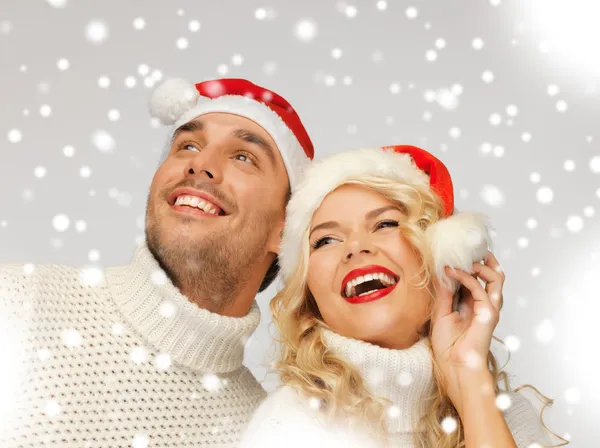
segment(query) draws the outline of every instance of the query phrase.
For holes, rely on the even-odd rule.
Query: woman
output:
[[[526,398],[515,391],[504,393],[498,385],[503,380],[508,391],[507,375],[499,369],[489,348],[502,304],[503,274],[494,256],[487,250],[491,240],[483,216],[454,212],[452,180],[445,166],[428,152],[409,145],[338,153],[311,165],[289,203],[280,257],[285,286],[270,304],[281,341],[281,355],[276,365],[284,386],[267,398],[256,413],[242,441],[241,447],[442,447],[493,448],[545,446],[550,443],[537,414]]]

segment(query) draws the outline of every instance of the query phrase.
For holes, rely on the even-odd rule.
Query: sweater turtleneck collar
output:
[[[223,316],[200,308],[180,292],[164,274],[158,263],[149,250],[145,243],[137,248],[130,264],[123,266],[107,268],[105,278],[114,300],[127,321],[136,330],[156,349],[169,355],[174,363],[203,372],[224,373],[234,371],[242,366],[245,342],[258,326],[260,318],[259,306],[254,302],[246,316],[240,318]]]
[[[425,399],[433,390],[433,367],[430,349],[426,338],[422,339],[407,349],[400,350],[383,348],[363,341],[347,338],[324,328],[322,330],[325,344],[329,350],[346,360],[357,369],[363,378],[369,391],[372,395],[390,400],[395,407],[388,412],[388,429],[391,434],[404,433],[409,433],[415,430],[421,417],[427,412]]]

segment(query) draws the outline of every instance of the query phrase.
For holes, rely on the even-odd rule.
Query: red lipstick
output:
[[[392,292],[398,283],[399,276],[387,268],[379,265],[369,265],[350,271],[344,278],[341,287],[341,296],[348,302],[354,304],[370,302],[381,298]],[[385,288],[377,290],[369,294],[351,297],[347,297],[344,293],[348,283],[356,278],[370,274],[375,274],[377,273],[383,273],[396,280],[396,283]]]

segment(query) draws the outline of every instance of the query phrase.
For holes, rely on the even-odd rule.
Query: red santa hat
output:
[[[206,81],[194,84],[182,79],[170,79],[158,86],[151,97],[150,108],[152,116],[157,117],[163,124],[174,125],[174,129],[204,114],[218,112],[235,114],[249,119],[257,123],[272,137],[280,152],[288,174],[290,185],[294,186],[302,171],[314,156],[313,145],[297,113],[287,101],[278,94],[244,79],[222,79]]]
[[[487,221],[484,215],[456,211],[454,205],[454,195],[451,177],[445,165],[433,155],[422,149],[412,146],[402,145],[381,148],[353,150],[340,152],[314,162],[307,169],[301,181],[294,190],[286,212],[286,222],[279,257],[282,275],[285,280],[292,275],[296,268],[303,245],[303,238],[312,221],[312,216],[327,195],[341,185],[368,176],[372,176],[411,185],[426,185],[441,198],[444,204],[444,218],[429,226],[424,233],[433,257],[435,275],[445,285],[456,291],[459,285],[445,274],[444,267],[449,266],[472,272],[472,263],[485,259],[491,243]]]

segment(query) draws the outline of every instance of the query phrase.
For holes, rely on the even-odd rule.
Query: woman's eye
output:
[[[191,144],[186,144],[182,146],[182,149],[187,150],[195,151],[199,151],[197,147]]]
[[[335,241],[333,238],[329,237],[324,237],[317,240],[311,245],[313,249],[317,249],[325,245],[329,244],[334,241]]]
[[[398,227],[399,223],[398,221],[391,220],[387,220],[385,221],[381,221],[381,222],[377,224],[376,229],[377,230],[384,228],[391,227]]]

